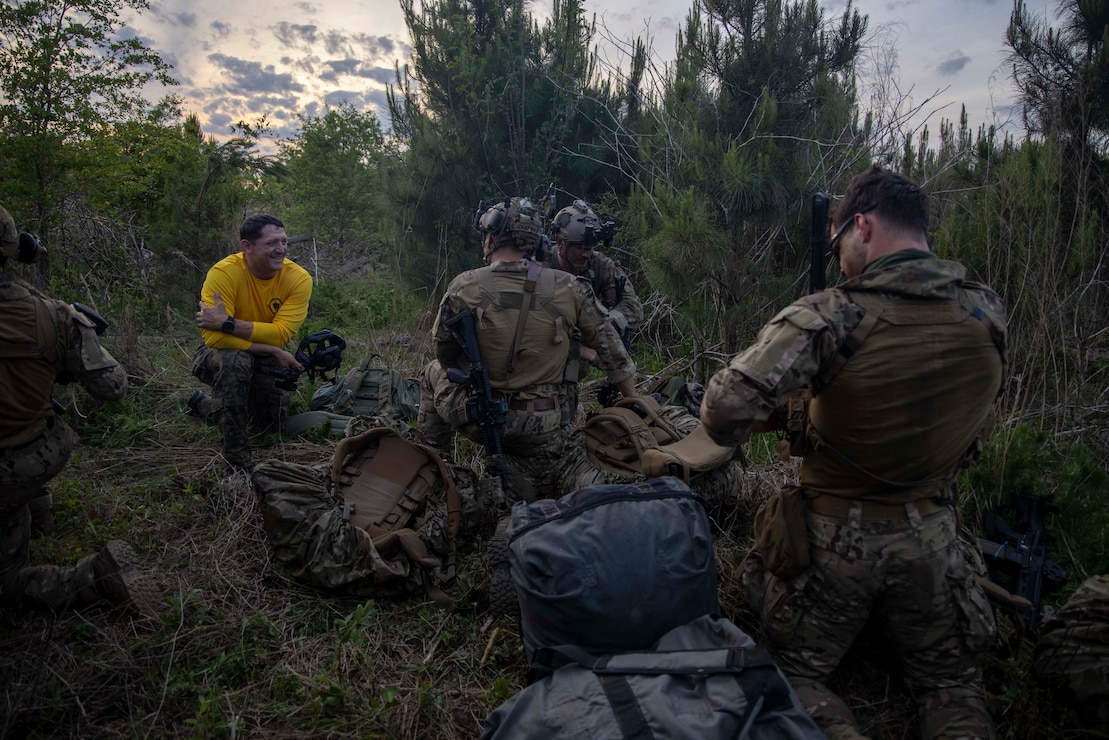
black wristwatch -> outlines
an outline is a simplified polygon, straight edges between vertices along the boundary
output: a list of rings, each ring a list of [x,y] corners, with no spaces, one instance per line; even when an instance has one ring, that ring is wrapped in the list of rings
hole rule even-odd
[[[235,331],[235,319],[229,315],[224,321],[221,326],[221,332],[231,334]]]

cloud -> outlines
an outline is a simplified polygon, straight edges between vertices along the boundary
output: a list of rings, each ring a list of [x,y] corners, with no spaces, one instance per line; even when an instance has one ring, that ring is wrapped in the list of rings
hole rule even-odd
[[[280,22],[273,27],[274,35],[282,44],[290,46],[299,46],[303,48],[310,48],[317,40],[318,27],[313,24],[292,24],[285,22]]]
[[[945,76],[949,76],[957,74],[972,61],[970,57],[966,55],[961,51],[956,51],[950,58],[937,65],[936,69],[939,74]]]
[[[225,71],[232,79],[231,84],[220,87],[227,92],[244,94],[262,92],[304,92],[304,86],[294,80],[293,75],[286,73],[276,74],[274,65],[266,65],[220,54],[209,54],[208,59],[211,63]]]
[[[212,129],[219,129],[219,133],[224,134],[229,133],[230,125],[232,122],[232,118],[226,114],[218,112],[213,113],[207,112],[206,121],[207,131],[204,133],[217,133]]]
[[[358,67],[362,64],[358,59],[349,59],[330,61],[324,62],[324,66],[328,69],[319,75],[320,79],[326,82],[335,83],[340,76],[344,76],[357,74]]]
[[[305,13],[311,15],[315,15],[319,12],[317,7],[313,4],[309,2],[295,2],[295,7]]]
[[[210,25],[217,37],[222,39],[228,37],[230,34],[232,29],[231,24],[216,20],[218,21],[212,21]]]
[[[360,77],[371,79],[381,83],[386,84],[394,82],[396,78],[396,72],[394,68],[388,67],[376,67],[370,68],[362,67],[358,73]]]
[[[171,13],[163,11],[158,5],[154,5],[149,8],[149,12],[162,23],[177,27],[195,28],[196,24],[196,13]]]

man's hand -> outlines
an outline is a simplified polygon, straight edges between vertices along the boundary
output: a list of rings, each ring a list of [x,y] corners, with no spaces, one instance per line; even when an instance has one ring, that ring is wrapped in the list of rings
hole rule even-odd
[[[215,306],[206,306],[202,301],[198,303],[199,309],[196,315],[196,319],[198,326],[202,329],[213,331],[219,331],[223,323],[228,317],[228,313],[217,290],[214,294]]]
[[[305,370],[304,366],[297,360],[293,354],[282,348],[256,342],[251,344],[247,351],[255,355],[272,357],[278,367],[286,367],[293,368],[302,372]]]
[[[597,352],[592,348],[582,345],[579,349],[579,359],[590,364],[595,364],[597,359]]]

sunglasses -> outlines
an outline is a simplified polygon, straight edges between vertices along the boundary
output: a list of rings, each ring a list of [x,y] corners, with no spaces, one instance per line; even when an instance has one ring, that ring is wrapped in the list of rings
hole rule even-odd
[[[835,233],[829,242],[829,251],[839,259],[839,242],[841,238],[849,229],[854,224],[855,216],[865,214],[875,209],[878,204],[875,200],[870,202],[845,221]]]

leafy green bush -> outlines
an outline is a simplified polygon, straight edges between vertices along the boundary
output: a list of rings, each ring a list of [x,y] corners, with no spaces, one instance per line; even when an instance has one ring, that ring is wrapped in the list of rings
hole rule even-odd
[[[1048,557],[1068,570],[1069,579],[1066,587],[1056,596],[1061,603],[1089,575],[1109,572],[1109,540],[1104,536],[1109,527],[1109,507],[1105,504],[1109,491],[1109,474],[1080,441],[1062,441],[1026,423],[1000,432],[988,442],[979,462],[962,475],[963,489],[968,495],[963,507],[973,528],[988,509],[1004,504],[1016,494],[1047,496],[1056,510],[1047,518]]]

